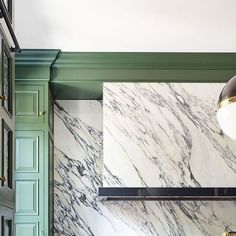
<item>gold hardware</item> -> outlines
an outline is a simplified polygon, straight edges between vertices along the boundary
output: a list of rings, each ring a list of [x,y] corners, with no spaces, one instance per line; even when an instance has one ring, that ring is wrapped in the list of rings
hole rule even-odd
[[[43,111],[39,113],[39,116],[41,116],[45,114],[45,111]]]
[[[3,100],[7,100],[7,97],[3,95],[0,95],[0,100],[5,101]]]
[[[1,176],[3,177],[0,177],[0,180],[4,182],[7,180],[5,176]]]
[[[227,232],[223,233],[223,235],[221,236],[236,236],[236,232]]]
[[[236,102],[236,96],[231,96],[233,97],[230,97],[226,99],[225,99],[217,104],[217,110],[220,109],[220,108],[230,104],[234,102]]]

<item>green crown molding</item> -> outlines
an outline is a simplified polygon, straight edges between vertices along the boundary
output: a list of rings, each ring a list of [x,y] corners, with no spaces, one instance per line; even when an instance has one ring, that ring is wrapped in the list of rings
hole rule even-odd
[[[16,61],[17,66],[51,66],[54,61],[57,57],[60,50],[56,49],[33,49],[35,50],[27,49],[23,49],[21,53],[17,53],[15,63]]]
[[[46,49],[35,49],[33,50],[29,49],[25,49],[20,53],[16,54],[15,60],[16,68],[16,80],[47,80],[49,81],[51,77],[51,72],[50,72],[52,64],[53,64],[57,57],[60,52],[60,50]]]
[[[117,53],[113,52],[62,52],[59,50],[24,50],[22,55],[17,55],[16,64],[16,79],[35,79],[44,78],[50,75],[50,85],[54,99],[98,99],[102,98],[102,86],[104,82],[204,82],[208,83],[221,82],[227,82],[232,76],[236,74],[236,53],[135,53],[121,52]],[[47,67],[47,70],[42,69]]]
[[[61,52],[58,57],[53,67],[59,69],[59,68],[68,69],[143,69],[147,70],[174,69],[185,69],[183,70],[192,69],[236,69],[236,53],[154,53],[122,52]]]

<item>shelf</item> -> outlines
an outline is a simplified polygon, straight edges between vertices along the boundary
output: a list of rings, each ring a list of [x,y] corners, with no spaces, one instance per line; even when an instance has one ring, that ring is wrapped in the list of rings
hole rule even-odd
[[[161,201],[200,201],[204,200],[211,201],[223,201],[236,200],[236,188],[226,187],[199,187],[172,187],[174,188],[168,187],[110,187],[98,187],[98,196],[99,200],[104,201],[112,201],[139,200],[143,200],[148,201],[152,200]]]

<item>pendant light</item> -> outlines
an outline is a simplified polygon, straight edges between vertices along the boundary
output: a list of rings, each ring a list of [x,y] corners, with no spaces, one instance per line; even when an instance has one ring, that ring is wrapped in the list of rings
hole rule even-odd
[[[236,140],[236,76],[233,76],[227,83],[222,90],[220,94],[217,106],[217,119],[220,126],[223,132],[229,137],[234,140]]]

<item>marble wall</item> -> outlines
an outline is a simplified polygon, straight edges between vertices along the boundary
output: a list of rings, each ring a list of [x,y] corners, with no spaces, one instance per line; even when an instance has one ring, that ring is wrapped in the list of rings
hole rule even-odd
[[[104,186],[121,186],[138,187],[142,186],[155,187],[181,187],[185,186],[198,187],[236,187],[236,147],[235,142],[231,140],[221,133],[216,118],[215,110],[218,96],[224,84],[183,83],[105,83],[103,95],[104,115]]]
[[[103,131],[102,104],[98,101],[56,101],[55,108],[55,185],[54,189],[55,193],[55,229],[60,232],[62,236],[211,236],[220,235],[225,230],[232,230],[236,229],[236,202],[146,202],[142,201],[130,202],[99,202],[97,199],[97,190],[98,186],[102,186],[103,168]],[[116,179],[113,183],[117,183]]]

